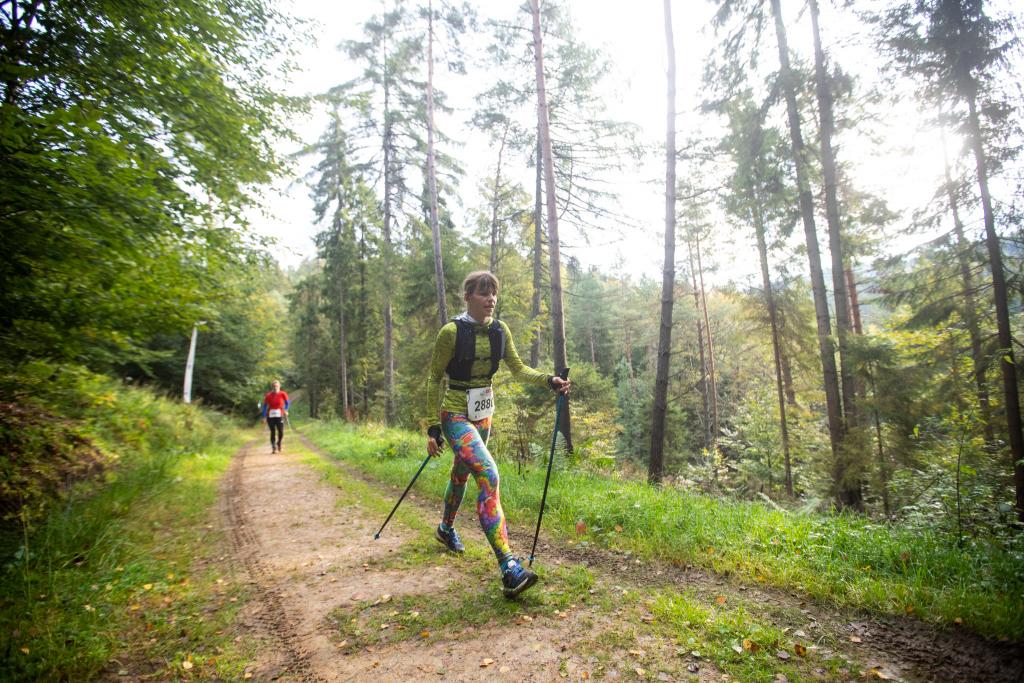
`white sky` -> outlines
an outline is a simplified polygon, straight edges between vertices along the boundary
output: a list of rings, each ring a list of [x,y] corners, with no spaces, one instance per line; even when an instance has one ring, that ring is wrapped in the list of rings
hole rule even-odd
[[[616,67],[608,86],[608,106],[610,117],[638,124],[645,142],[662,144],[665,136],[666,66],[662,3],[658,0],[624,3],[619,0],[568,0],[582,41],[602,48]],[[892,112],[876,129],[884,138],[901,144],[857,144],[837,150],[841,159],[855,164],[855,180],[860,188],[882,194],[897,211],[920,206],[929,198],[942,165],[937,133],[918,130],[916,113],[909,106],[905,112]],[[664,154],[656,151],[645,165],[627,174],[616,184],[622,196],[620,209],[639,227],[624,228],[619,235],[598,235],[589,247],[571,233],[563,235],[563,256],[575,256],[581,263],[608,269],[617,263],[634,276],[660,278],[664,216]],[[361,38],[363,22],[383,7],[381,0],[294,0],[294,13],[315,19],[320,25],[297,56],[301,69],[288,87],[291,94],[318,93],[357,74],[357,68],[335,48],[343,40]],[[300,160],[294,177],[282,180],[271,192],[268,215],[252,216],[254,229],[279,241],[275,256],[285,266],[294,266],[315,253],[312,237],[317,232],[308,188],[302,180],[315,159]],[[477,182],[492,172],[493,155],[483,139],[465,130],[463,123],[471,116],[472,96],[486,85],[470,66],[469,77],[454,77],[441,68],[435,70],[435,84],[447,93],[457,110],[452,117],[439,118],[437,125],[451,137],[467,142],[462,148],[445,150],[461,158],[466,168],[461,208],[453,207],[454,218],[466,228],[469,210],[482,204]],[[693,111],[701,96],[700,73],[712,39],[704,29],[711,12],[710,2],[673,2],[678,71],[677,136],[681,143],[702,123]],[[842,66],[869,81],[877,78],[876,59],[864,46],[866,38],[833,32],[827,3],[822,3],[824,43]],[[752,240],[723,224],[712,258],[720,264],[718,279],[749,280],[756,268]],[[810,30],[805,15],[789,23],[790,47],[810,59]],[[318,138],[327,120],[320,113],[294,122],[305,143]],[[496,10],[507,13],[518,3],[478,0],[481,16]],[[894,239],[893,251],[905,251],[928,237]],[[765,58],[775,61],[774,33],[766,35]],[[819,221],[819,243],[827,260],[827,236],[823,221]],[[532,193],[532,172],[524,170],[524,187]],[[796,12],[800,3],[786,0],[783,5]],[[291,153],[296,148],[284,145],[281,151]]]

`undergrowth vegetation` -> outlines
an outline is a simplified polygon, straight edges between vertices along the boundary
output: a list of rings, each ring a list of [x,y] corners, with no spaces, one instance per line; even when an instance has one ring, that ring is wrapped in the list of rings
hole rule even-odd
[[[239,647],[225,640],[224,630],[239,602],[224,597],[228,587],[214,565],[203,565],[218,544],[208,515],[217,495],[217,482],[243,437],[234,424],[218,414],[165,399],[78,368],[37,363],[7,377],[6,394],[17,402],[18,410],[4,418],[0,435],[8,449],[3,468],[4,511],[0,576],[0,678],[7,680],[82,680],[96,676],[107,667],[155,673],[166,667],[179,671],[208,669],[227,678],[240,677],[243,665]]]
[[[799,590],[822,601],[894,614],[905,614],[939,623],[964,625],[987,636],[1018,638],[1024,636],[1024,554],[1018,546],[978,541],[959,546],[955,537],[938,531],[909,530],[851,515],[826,515],[785,511],[760,503],[721,499],[669,487],[658,488],[556,459],[544,519],[544,533],[634,553],[638,557],[705,567],[740,580]],[[342,458],[378,479],[403,487],[411,477],[424,450],[422,435],[372,426],[354,427],[338,423],[315,423],[305,433],[335,457]],[[539,507],[545,472],[541,463],[519,469],[505,464],[502,482],[502,504],[513,525],[532,528]],[[415,487],[422,493],[435,491],[440,501],[449,472],[450,450],[426,467]],[[467,511],[461,524],[475,523]]]

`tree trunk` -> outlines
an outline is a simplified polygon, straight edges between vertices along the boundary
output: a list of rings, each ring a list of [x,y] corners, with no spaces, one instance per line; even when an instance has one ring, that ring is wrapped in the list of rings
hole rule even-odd
[[[953,219],[958,263],[961,273],[963,292],[963,317],[968,329],[970,339],[974,379],[977,389],[977,396],[981,418],[984,425],[983,430],[985,440],[989,445],[995,441],[994,426],[991,413],[989,393],[987,383],[987,372],[981,333],[976,311],[975,292],[969,254],[973,250],[965,235],[954,188],[947,153],[944,131],[942,131],[942,144],[944,156],[944,169],[947,195]]]
[[[713,337],[710,325],[706,297],[706,292],[703,274],[701,248],[699,234],[694,233],[697,263],[697,270],[700,287],[700,296],[706,341],[707,365],[709,382],[710,418],[711,432],[710,447],[713,458],[717,458],[717,440],[719,432],[718,400]]]
[[[647,480],[653,483],[659,483],[665,474],[665,423],[669,408],[669,368],[672,357],[672,309],[675,304],[676,286],[676,45],[672,30],[672,0],[664,0],[665,14],[665,41],[668,52],[668,107],[665,144],[665,261],[662,267],[662,310],[657,338],[657,366],[654,376],[654,401],[651,418],[650,441],[650,460],[647,465]]]
[[[859,300],[856,283],[852,268],[847,267],[845,271],[850,315],[850,322],[853,333],[857,335],[863,335],[863,330],[859,304]]]
[[[506,122],[499,149],[494,182],[494,189],[492,201],[492,209],[490,239],[490,251],[489,268],[492,273],[497,274],[499,239],[499,222],[498,217],[501,194],[501,176],[503,156],[509,130],[509,123]]]
[[[700,369],[700,378],[698,384],[701,393],[703,413],[702,418],[704,429],[703,446],[704,452],[710,452],[711,444],[711,420],[708,375],[708,366],[706,358],[704,327],[697,276],[697,269],[694,262],[694,252],[692,241],[687,233],[687,247],[689,267],[691,278],[691,284],[696,314],[696,322]]]
[[[969,111],[969,142],[975,158],[977,176],[982,203],[987,245],[991,267],[999,346],[1000,363],[1003,379],[1004,397],[1011,462],[1014,480],[1017,516],[1024,523],[1024,437],[1021,420],[1018,383],[1016,371],[1008,305],[1008,295],[998,235],[995,230],[994,215],[988,184],[986,156],[982,145],[981,128],[975,97],[973,93],[967,99]]]
[[[753,215],[766,304],[769,315],[776,378],[777,398],[779,406],[780,430],[784,459],[785,485],[787,496],[791,498],[794,496],[791,464],[790,446],[786,413],[786,402],[783,377],[782,358],[779,335],[776,305],[771,282],[764,223],[758,198],[754,197]]]
[[[663,0],[665,32],[667,52],[667,98],[665,224],[663,274],[659,334],[652,418],[652,438],[647,480],[652,483],[660,483],[664,474],[664,448],[671,349],[671,342],[675,281],[676,175],[676,64],[671,8],[671,0]]]
[[[385,272],[383,291],[384,359],[385,399],[384,414],[385,424],[391,425],[394,421],[394,370],[392,309],[391,256],[392,249],[391,232],[393,217],[392,213],[393,177],[392,160],[394,149],[393,133],[390,106],[390,92],[388,76],[384,77],[384,105],[383,109],[384,121],[383,145],[384,185],[384,224],[383,228],[384,246],[383,263]],[[387,53],[385,48],[383,64],[387,64]]]
[[[551,291],[552,350],[555,369],[558,373],[567,366],[561,281],[558,227],[558,218],[548,115],[548,108],[545,89],[539,0],[531,0],[538,104],[538,121],[544,170],[548,233]],[[565,401],[561,428],[568,451],[572,452],[571,425],[569,406]]]
[[[637,393],[636,376],[632,361],[632,335],[631,328],[628,324],[625,328],[625,360],[628,379],[632,396],[636,397]]]
[[[792,408],[797,408],[797,390],[793,385],[793,366],[790,361],[790,356],[786,355],[784,350],[782,350],[782,383],[785,387],[785,402]],[[782,330],[781,324],[779,327],[779,334]]]
[[[339,220],[336,225],[337,254],[336,271],[338,286],[338,313],[339,335],[339,382],[343,416],[345,420],[351,420],[349,400],[347,357],[347,336],[345,306],[347,295],[345,274],[342,261],[342,247],[343,239],[341,222]]]
[[[805,235],[816,317],[819,351],[822,363],[823,385],[826,401],[827,420],[833,460],[832,476],[837,505],[842,508],[857,504],[859,498],[859,477],[852,482],[847,481],[848,462],[843,451],[844,430],[842,409],[834,351],[831,339],[831,324],[814,217],[814,207],[807,175],[804,145],[796,99],[794,77],[789,60],[787,39],[779,0],[771,0],[777,39],[780,65],[780,77],[786,102],[790,135],[799,192],[799,203]]]
[[[438,205],[436,179],[436,162],[434,144],[434,126],[433,55],[433,19],[432,2],[428,0],[428,48],[427,52],[428,74],[426,87],[427,105],[427,150],[430,217],[433,245],[435,277],[440,325],[446,324],[448,317],[446,304],[445,287],[438,213]]]
[[[316,310],[318,306],[318,302],[314,300],[312,286],[306,286],[305,297],[308,311],[313,311],[311,318],[312,322],[307,339],[307,387],[309,395],[309,416],[314,419],[319,418],[319,384],[315,360],[315,348]]]
[[[351,420],[351,412],[349,402],[349,397],[347,359],[347,334],[344,308],[345,292],[343,284],[339,289],[339,375],[343,415],[345,420]]]
[[[809,0],[809,5],[815,57],[815,74],[816,92],[820,114],[820,137],[822,172],[833,281],[843,410],[847,430],[856,425],[856,389],[849,357],[847,338],[851,330],[851,318],[848,308],[848,297],[845,279],[842,232],[837,195],[837,169],[832,142],[834,131],[833,101],[821,43],[819,23],[819,9],[817,0]],[[862,507],[861,495],[857,494],[855,500],[848,501],[858,508]]]
[[[540,330],[535,327],[539,324],[539,318],[541,310],[542,286],[543,242],[543,206],[542,199],[543,157],[539,126],[538,124],[536,159],[534,222],[533,277],[533,293],[531,305],[531,324],[534,328],[532,335],[530,351],[530,366],[536,368],[539,363],[540,339]]]
[[[877,405],[878,397],[873,377],[870,378],[871,384],[872,398],[875,405],[873,411],[873,415],[877,447],[877,456],[881,481],[881,490],[883,501],[883,507],[886,517],[889,517],[891,510],[888,488],[889,476],[889,471],[888,464],[885,457],[883,445],[883,438],[880,417]]]

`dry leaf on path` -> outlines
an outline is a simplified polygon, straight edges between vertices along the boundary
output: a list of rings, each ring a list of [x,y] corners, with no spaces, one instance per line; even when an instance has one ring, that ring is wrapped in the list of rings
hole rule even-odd
[[[717,604],[722,605],[724,605],[726,601],[726,597],[721,595],[716,598],[716,600]]]
[[[849,641],[853,643],[862,643],[862,639],[859,637],[854,635],[850,635],[852,636],[849,636]]]
[[[486,658],[481,661],[480,666],[482,668],[484,668],[488,667],[494,663],[494,660],[490,658]]]

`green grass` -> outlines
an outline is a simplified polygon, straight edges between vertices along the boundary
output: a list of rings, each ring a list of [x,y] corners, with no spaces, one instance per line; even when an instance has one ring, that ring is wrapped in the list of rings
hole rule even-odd
[[[251,653],[249,644],[235,643],[230,628],[235,612],[246,601],[246,587],[237,583],[214,558],[223,553],[224,541],[211,522],[219,481],[244,435],[224,418],[141,392],[110,387],[101,402],[109,414],[93,422],[84,422],[116,465],[97,480],[80,482],[46,508],[47,513],[18,538],[6,537],[5,562],[0,578],[0,680],[86,680],[105,670],[147,674],[160,679],[214,676],[229,680],[241,679]]]
[[[771,681],[781,672],[791,681],[828,679],[845,680],[849,679],[850,663],[840,658],[821,659],[801,638],[795,638],[776,626],[768,625],[753,617],[745,605],[735,607],[723,605],[706,606],[693,596],[673,591],[663,591],[646,601],[653,615],[652,628],[676,640],[679,656],[707,658],[725,672],[742,681]]]
[[[586,524],[585,542],[630,552],[639,557],[700,566],[750,582],[796,589],[825,602],[894,614],[909,614],[943,624],[961,623],[985,636],[1024,638],[1024,560],[992,544],[958,548],[953,540],[937,533],[912,532],[849,515],[814,515],[774,510],[762,504],[712,498],[673,489],[662,489],[584,470],[558,468],[553,475],[544,520],[544,532],[568,539],[579,519]],[[313,423],[304,432],[328,452],[380,480],[404,487],[418,467],[425,439],[418,434],[372,426],[352,427],[339,423]],[[507,464],[502,471],[502,503],[511,523],[528,528],[534,524],[543,486],[544,467],[529,468],[520,476]],[[416,491],[442,494],[448,475],[450,452],[427,466],[416,485]]]

